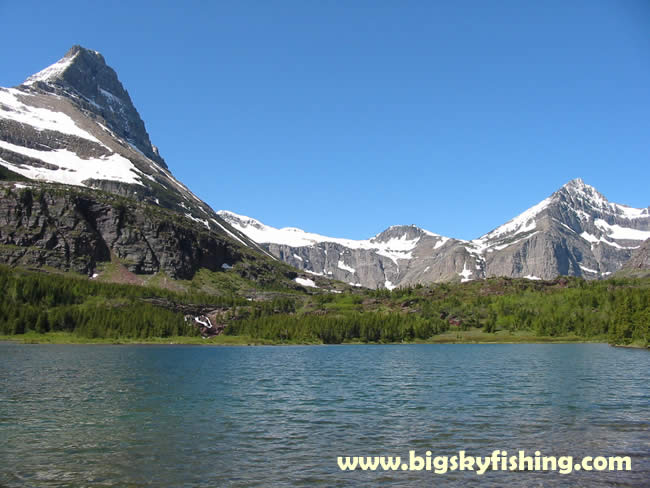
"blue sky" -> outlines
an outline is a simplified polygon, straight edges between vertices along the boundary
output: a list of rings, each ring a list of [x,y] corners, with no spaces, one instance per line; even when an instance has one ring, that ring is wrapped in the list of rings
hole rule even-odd
[[[650,9],[648,0],[494,1],[334,1],[126,2],[118,8],[113,2],[71,1],[48,2],[0,0],[0,86],[12,86],[61,57],[73,43],[100,51],[121,78],[173,173],[215,209],[229,209],[280,227],[289,226],[340,237],[367,238],[394,224],[415,224],[442,235],[471,239],[487,232],[549,195],[568,180],[580,176],[612,201],[642,207],[650,205]]]

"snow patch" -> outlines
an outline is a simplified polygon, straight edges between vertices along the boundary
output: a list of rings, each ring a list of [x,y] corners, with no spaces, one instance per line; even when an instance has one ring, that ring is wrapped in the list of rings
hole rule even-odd
[[[649,215],[648,208],[643,209],[639,209],[631,207],[624,205],[614,203],[610,205],[612,205],[617,212],[617,213],[622,214],[625,218],[632,219],[636,219],[646,217]]]
[[[582,270],[591,273],[596,274],[600,273],[598,271],[594,270],[582,265],[579,265],[579,266]]]
[[[596,219],[594,222],[595,225],[612,239],[635,240],[643,241],[650,238],[650,231],[646,231],[635,229],[627,228],[617,225],[611,225],[601,219]]]
[[[192,214],[188,213],[183,214],[188,218],[198,223],[200,223],[204,225],[209,231],[210,229],[209,222],[206,220],[195,217]]]
[[[303,270],[307,273],[318,276],[325,276],[325,274],[308,270]]]
[[[246,246],[248,247],[244,241],[243,241],[238,237],[218,222],[215,218],[210,219],[218,226],[222,229],[229,235]]]
[[[297,277],[294,281],[299,284],[303,286],[309,287],[318,288],[313,280],[304,278]]]
[[[463,267],[463,271],[457,274],[462,277],[461,278],[461,283],[465,282],[473,280],[470,278],[472,274],[472,271],[467,267],[467,263],[465,262]]]
[[[601,240],[600,239],[591,234],[590,234],[585,231],[580,234],[581,237],[589,242],[594,243],[598,242]]]
[[[557,219],[553,218],[554,221],[558,223],[564,227],[568,230],[574,233],[576,233],[577,232],[570,227],[564,223],[560,221]]]
[[[601,243],[620,249],[637,249],[641,246],[622,246],[616,242],[612,242],[603,237],[598,238],[593,235],[585,232],[579,235],[584,239],[591,243],[592,243],[592,250],[595,243]]]
[[[346,265],[343,260],[339,260],[337,265],[339,269],[341,269],[347,271],[351,273],[355,273],[356,271],[355,269],[351,267]]]
[[[7,119],[28,125],[39,131],[48,130],[62,133],[79,137],[101,144],[101,142],[89,133],[76,125],[72,118],[61,112],[26,105],[18,99],[18,96],[33,96],[14,89],[10,89],[0,88],[0,119]]]
[[[31,179],[49,181],[78,186],[86,186],[83,182],[89,179],[111,180],[131,184],[142,185],[140,178],[142,174],[129,160],[116,153],[98,158],[88,159],[82,159],[76,153],[63,149],[52,151],[41,151],[11,144],[0,140],[0,147],[44,162],[58,167],[58,169],[52,169],[41,167],[17,165],[4,161],[2,163],[13,171]]]
[[[446,242],[450,240],[450,238],[446,237],[440,237],[442,238],[438,241],[436,243],[433,248],[435,250],[436,250],[442,247]]]

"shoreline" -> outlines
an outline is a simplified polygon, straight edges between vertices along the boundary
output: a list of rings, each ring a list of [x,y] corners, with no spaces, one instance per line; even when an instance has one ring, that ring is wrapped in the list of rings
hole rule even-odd
[[[207,339],[181,336],[164,338],[160,337],[155,337],[143,339],[119,338],[101,338],[91,339],[76,336],[70,333],[57,332],[44,334],[30,333],[23,335],[0,335],[0,343],[26,344],[89,345],[186,345],[209,346],[296,346],[319,345],[402,345],[425,344],[597,344],[606,344],[616,347],[639,349],[648,349],[648,346],[640,344],[609,344],[605,337],[584,338],[573,336],[558,336],[560,337],[504,334],[500,337],[495,337],[488,333],[477,334],[469,332],[459,338],[460,334],[450,335],[443,335],[426,340],[399,342],[372,342],[350,341],[337,344],[326,344],[321,342],[293,341],[283,342],[260,339],[244,336],[234,336],[222,335]]]

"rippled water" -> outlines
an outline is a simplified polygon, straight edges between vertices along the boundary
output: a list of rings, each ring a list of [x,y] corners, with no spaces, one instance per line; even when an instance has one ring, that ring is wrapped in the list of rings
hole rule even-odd
[[[605,345],[447,345],[252,347],[141,346],[68,346],[0,344],[0,487],[75,487],[88,486],[151,487],[290,486],[495,486],[546,487],[650,486],[650,354],[646,351],[613,348]],[[515,473],[489,472],[482,476],[467,472],[438,475],[431,472],[342,472],[336,467],[337,455],[407,455],[409,450],[453,455],[461,448],[478,455],[489,455],[494,449],[539,451],[555,455],[628,455],[633,459],[631,473]]]

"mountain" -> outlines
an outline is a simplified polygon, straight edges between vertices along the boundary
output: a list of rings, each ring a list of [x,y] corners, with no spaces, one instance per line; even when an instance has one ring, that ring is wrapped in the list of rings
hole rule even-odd
[[[355,285],[376,288],[389,288],[420,283],[470,280],[495,276],[522,277],[532,279],[551,279],[559,275],[583,276],[587,279],[604,278],[619,270],[644,240],[650,238],[650,208],[638,209],[610,202],[594,188],[575,178],[547,198],[508,222],[479,238],[467,241],[446,237],[412,226],[393,226],[369,240],[350,240],[327,237],[293,228],[278,229],[267,226],[256,220],[227,211],[217,212],[221,217],[250,238],[261,244],[273,255],[297,268],[313,273],[332,277]]]
[[[151,142],[143,122],[114,70],[107,65],[102,54],[75,45],[58,62],[27,78],[20,86],[13,88],[0,88],[0,164],[11,171],[33,180],[59,183],[109,191],[180,212],[211,230],[228,234],[250,246],[255,245],[226,226],[213,210],[173,176],[157,149]]]
[[[175,177],[151,140],[144,123],[116,73],[98,52],[75,45],[56,63],[27,78],[20,86],[0,89],[0,179],[14,181],[2,183],[3,198],[0,202],[0,261],[11,264],[69,270],[93,276],[106,262],[117,261],[131,273],[142,274],[164,273],[173,278],[189,279],[202,267],[219,273],[241,263],[240,272],[250,278],[274,272],[296,275],[284,265],[277,269],[278,262],[247,237],[231,227]]]
[[[74,271],[92,276],[101,274],[107,263],[119,264],[129,273],[151,276],[161,272],[173,279],[191,279],[201,269],[222,273],[232,269],[242,277],[259,282],[290,280],[289,286],[333,286],[327,277],[358,286],[386,288],[418,283],[464,281],[493,276],[504,276],[549,279],[559,274],[601,279],[619,270],[650,235],[649,211],[608,202],[603,195],[579,179],[569,182],[545,200],[500,227],[471,242],[443,236],[412,226],[394,226],[367,240],[334,239],[293,228],[275,229],[250,218],[224,211],[217,213],[175,178],[151,139],[130,95],[100,53],[75,45],[58,62],[31,76],[15,88],[0,88],[0,177],[3,196],[0,207],[0,261],[14,265]],[[300,276],[284,262],[307,273]]]
[[[219,215],[232,226],[262,245],[273,255],[295,267],[317,275],[328,276],[357,286],[393,288],[406,282],[424,281],[450,281],[457,275],[457,270],[462,271],[459,254],[466,253],[461,241],[455,240],[426,231],[414,226],[394,226],[368,240],[353,240],[327,237],[293,228],[277,229],[263,224],[257,220],[227,211],[218,211]]]
[[[482,253],[486,261],[487,276],[536,276],[547,280],[558,274],[584,277],[588,279],[603,278],[620,269],[644,240],[650,237],[650,208],[638,209],[610,202],[594,188],[579,178],[569,182],[549,197],[514,219],[472,242],[474,249]]]

